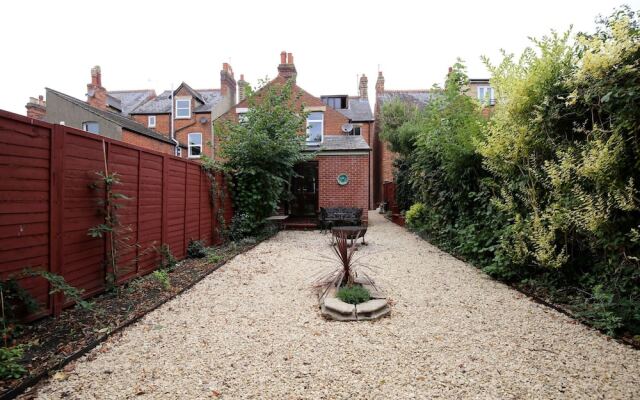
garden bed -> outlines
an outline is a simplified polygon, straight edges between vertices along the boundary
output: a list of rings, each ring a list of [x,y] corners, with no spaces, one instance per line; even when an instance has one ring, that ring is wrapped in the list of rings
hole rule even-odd
[[[256,241],[245,241],[238,244],[233,242],[223,246],[208,249],[208,256],[200,259],[187,259],[178,263],[173,271],[168,273],[170,288],[165,288],[162,282],[150,274],[131,281],[121,287],[119,294],[108,292],[91,299],[93,306],[91,310],[86,310],[76,307],[65,310],[58,318],[50,317],[36,321],[24,326],[24,332],[16,339],[16,344],[26,346],[22,362],[29,373],[18,379],[0,381],[0,398],[13,398],[54,370],[62,367],[74,359],[82,355],[112,334],[130,324],[190,287],[237,255],[255,246]],[[62,371],[59,377],[64,378],[66,371]]]

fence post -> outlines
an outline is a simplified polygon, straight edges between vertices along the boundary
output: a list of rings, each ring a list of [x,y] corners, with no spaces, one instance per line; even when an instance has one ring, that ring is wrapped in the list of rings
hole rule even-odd
[[[161,246],[167,243],[168,217],[167,219],[168,207],[168,189],[169,177],[168,173],[169,165],[169,156],[163,154],[162,173],[162,203],[161,226]]]
[[[64,215],[64,153],[65,131],[63,126],[59,125],[53,125],[50,135],[50,164],[49,227],[50,236],[49,239],[49,271],[64,277],[63,227]],[[50,296],[53,314],[57,316],[61,313],[63,305],[64,299],[60,292]]]

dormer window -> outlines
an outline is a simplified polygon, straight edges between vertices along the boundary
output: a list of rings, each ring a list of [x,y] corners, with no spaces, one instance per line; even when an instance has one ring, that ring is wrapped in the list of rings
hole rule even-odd
[[[330,107],[334,109],[347,109],[348,107],[348,96],[341,95],[339,96],[322,96],[321,99],[323,103]]]
[[[323,139],[323,122],[324,112],[309,112],[307,119],[307,136],[306,143],[310,145],[318,145],[322,143]]]
[[[182,98],[176,98],[175,105],[175,119],[191,119],[191,97],[184,97]]]

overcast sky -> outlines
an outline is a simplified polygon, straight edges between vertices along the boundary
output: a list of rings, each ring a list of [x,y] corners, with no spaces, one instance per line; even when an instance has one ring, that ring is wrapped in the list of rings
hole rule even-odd
[[[460,1],[354,1],[350,0],[313,2],[301,1],[197,1],[181,0],[177,2],[147,1],[41,1],[4,1],[0,26],[3,54],[0,64],[0,108],[22,114],[29,96],[44,94],[44,86],[84,99],[92,65],[101,65],[103,86],[110,90],[152,88],[158,93],[184,81],[195,88],[220,88],[219,71],[223,62],[230,62],[238,79],[241,72],[252,85],[265,76],[275,77],[281,50],[293,53],[298,74],[298,84],[312,94],[357,94],[357,75],[364,73],[369,77],[369,93],[372,101],[378,67],[383,71],[388,89],[428,88],[434,83],[442,83],[448,67],[459,57],[466,61],[471,78],[489,77],[479,57],[484,54],[497,61],[500,48],[517,53],[527,46],[529,36],[539,37],[553,29],[564,31],[573,23],[574,30],[592,30],[597,14],[608,14],[623,2],[610,0]],[[626,1],[634,9],[640,8],[640,0]]]

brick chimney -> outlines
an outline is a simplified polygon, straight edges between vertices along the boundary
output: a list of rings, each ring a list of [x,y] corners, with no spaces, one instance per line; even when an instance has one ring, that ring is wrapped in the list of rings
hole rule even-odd
[[[233,71],[229,63],[223,63],[222,69],[220,72],[220,76],[221,82],[220,86],[221,90],[221,94],[223,97],[227,97],[231,99],[231,104],[235,104],[236,94],[236,82],[234,76]]]
[[[292,53],[287,53],[283,50],[280,55],[281,61],[280,59],[280,64],[278,67],[278,75],[286,79],[293,79],[294,83],[295,83],[297,72],[295,67]]]
[[[46,114],[46,102],[41,94],[38,98],[30,97],[29,102],[25,105],[26,109],[26,117],[35,119],[43,120]]]
[[[376,87],[376,95],[378,95],[382,94],[383,91],[384,93],[384,85],[385,81],[382,70],[380,72],[379,70],[377,79],[375,89]]]
[[[94,66],[91,70],[91,83],[87,84],[87,103],[92,106],[98,108],[103,109],[107,109],[107,93],[106,89],[102,86],[101,77],[101,71],[100,66]]]
[[[368,97],[368,79],[364,73],[360,78],[359,85],[359,97],[362,99],[367,99]]]
[[[246,99],[248,83],[244,79],[244,75],[242,74],[241,73],[240,78],[237,82],[238,88],[238,102],[240,102]]]

